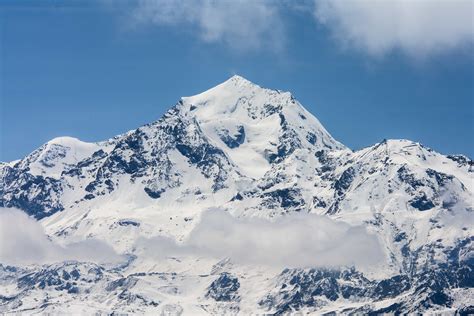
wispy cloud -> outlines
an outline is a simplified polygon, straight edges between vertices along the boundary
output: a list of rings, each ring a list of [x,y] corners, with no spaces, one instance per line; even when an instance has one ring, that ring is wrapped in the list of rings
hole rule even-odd
[[[185,0],[140,0],[132,15],[136,23],[146,24],[150,23],[158,25],[177,26],[187,26],[193,28],[201,40],[211,43],[216,42],[221,42],[234,49],[241,50],[257,49],[265,46],[274,49],[279,49],[284,41],[283,28],[277,7],[273,1],[236,0],[232,1],[198,0],[189,1]]]
[[[361,226],[353,226],[324,217],[309,214],[299,215],[289,215],[273,221],[252,218],[238,219],[221,210],[214,210],[205,212],[200,222],[183,244],[177,244],[172,240],[160,237],[140,240],[137,245],[138,252],[148,255],[152,254],[163,257],[172,256],[185,256],[189,255],[202,257],[209,256],[217,259],[230,258],[236,263],[269,265],[279,267],[309,267],[324,266],[328,267],[349,266],[367,267],[385,261],[384,253],[376,236],[370,234]]]
[[[412,57],[418,58],[449,51],[466,45],[472,45],[474,38],[474,2],[470,0],[394,0],[382,1],[360,0],[314,0],[314,15],[318,22],[328,27],[339,42],[348,47],[352,47],[365,52],[373,56],[380,56],[395,50],[398,50]]]
[[[328,28],[332,34],[343,47],[350,48],[378,57],[397,50],[411,57],[420,58],[451,51],[466,45],[472,45],[474,36],[473,18],[474,14],[474,3],[470,0],[388,0],[384,1],[362,0],[310,0],[304,1],[236,0],[232,1],[202,0],[137,0],[132,11],[132,16],[135,23],[143,25],[153,25],[188,28],[201,40],[208,43],[222,43],[235,50],[246,51],[264,48],[279,51],[284,48],[286,33],[285,16],[291,11],[307,12],[307,19],[314,18],[318,23]]]
[[[51,241],[45,233],[41,225],[36,221],[30,218],[23,212],[16,209],[0,208],[0,263],[4,263],[13,265],[36,264],[41,264],[59,262],[66,260],[74,260],[101,263],[116,263],[123,259],[121,256],[117,255],[111,247],[101,241],[93,239],[89,239],[85,241],[62,246]]]

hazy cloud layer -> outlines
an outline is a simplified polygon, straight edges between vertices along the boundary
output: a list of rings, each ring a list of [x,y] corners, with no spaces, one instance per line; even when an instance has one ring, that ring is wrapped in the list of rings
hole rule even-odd
[[[345,266],[354,265],[360,267],[364,267],[377,264],[385,261],[384,253],[377,237],[368,233],[362,226],[356,227],[324,217],[306,214],[302,215],[291,215],[280,218],[272,222],[261,219],[236,219],[226,212],[217,210],[204,213],[201,221],[192,232],[185,243],[178,245],[170,239],[162,238],[143,239],[139,241],[138,248],[145,253],[152,254],[163,257],[186,255],[209,256],[219,259],[230,257],[234,262],[248,264],[261,264],[282,267]]]
[[[474,14],[474,3],[470,0],[394,0],[382,1],[360,0],[314,0],[315,6],[314,14],[318,22],[328,27],[336,38],[344,45],[354,47],[370,54],[378,56],[396,49],[415,57],[421,57],[447,51],[473,42],[474,36],[473,18]]]
[[[282,17],[290,11],[308,12],[307,17],[328,28],[334,37],[346,48],[354,48],[373,56],[379,56],[397,49],[410,56],[418,58],[455,49],[467,44],[472,44],[474,36],[473,18],[474,14],[474,3],[470,0],[389,0],[383,1],[361,0],[318,0],[298,1],[236,0],[232,1],[202,0],[137,0],[132,16],[135,23],[187,27],[205,42],[221,42],[237,50],[247,50],[265,47],[278,50],[284,46],[286,29]]]
[[[360,267],[374,265],[386,261],[381,246],[376,236],[369,234],[362,226],[356,227],[324,217],[306,214],[302,215],[289,215],[273,221],[253,218],[238,219],[221,210],[212,210],[204,213],[200,221],[184,243],[178,245],[174,240],[162,237],[148,239],[142,238],[136,243],[137,254],[164,258],[172,256],[188,256],[211,257],[217,259],[230,258],[236,263],[269,265],[279,267],[344,266],[354,265]],[[27,216],[24,212],[14,209],[0,208],[0,263],[16,265],[49,263],[70,260],[87,261],[99,263],[114,263],[123,260],[111,247],[100,241],[91,239],[63,247],[53,242],[48,238],[40,224]]]
[[[201,0],[140,0],[132,15],[137,23],[151,23],[159,25],[186,26],[193,28],[200,38],[206,42],[222,42],[238,50],[256,49],[262,46],[271,46],[271,48],[279,48],[283,41],[282,30],[278,10],[272,1],[237,0],[229,1]]]
[[[91,239],[85,241],[67,245],[66,247],[61,246],[53,242],[48,238],[40,224],[36,221],[30,218],[23,212],[16,209],[4,208],[0,208],[0,263],[15,265],[32,264],[40,264],[72,260],[84,261],[100,263],[112,263],[120,261],[122,258],[116,254],[114,250],[106,244],[97,240]]]

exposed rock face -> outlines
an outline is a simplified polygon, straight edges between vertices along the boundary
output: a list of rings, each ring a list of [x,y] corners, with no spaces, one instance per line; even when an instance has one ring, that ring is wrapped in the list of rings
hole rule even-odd
[[[217,301],[222,301],[226,302],[233,301],[238,301],[240,298],[238,294],[238,290],[240,286],[240,284],[237,278],[228,273],[222,273],[216,280],[212,282],[208,289],[208,291],[205,296],[211,298]]]

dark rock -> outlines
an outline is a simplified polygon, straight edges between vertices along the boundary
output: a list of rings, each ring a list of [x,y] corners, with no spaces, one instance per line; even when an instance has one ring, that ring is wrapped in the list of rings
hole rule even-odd
[[[238,278],[228,273],[222,273],[216,280],[211,283],[205,296],[209,298],[212,298],[217,301],[239,301],[240,299],[238,292],[239,287],[240,289],[240,284]]]
[[[147,187],[145,187],[144,190],[148,195],[149,196],[154,199],[157,199],[161,197],[162,193],[166,192],[165,191],[164,189],[157,190],[155,191]]]
[[[132,226],[139,227],[140,225],[140,223],[132,220],[121,220],[117,222],[119,224],[117,225],[124,226]]]
[[[233,135],[229,135],[229,131],[225,130],[221,132],[219,136],[220,136],[221,140],[230,148],[236,148],[240,146],[245,140],[245,131],[243,126],[238,126],[237,131],[237,133]]]
[[[425,211],[433,208],[435,205],[432,201],[428,199],[426,195],[423,195],[416,197],[409,201],[410,205],[415,208],[421,211]]]

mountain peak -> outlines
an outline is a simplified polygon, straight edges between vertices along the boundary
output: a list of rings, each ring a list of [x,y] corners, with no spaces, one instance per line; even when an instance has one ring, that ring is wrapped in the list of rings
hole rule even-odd
[[[345,147],[334,139],[314,116],[309,112],[293,97],[291,93],[278,90],[263,88],[240,76],[235,75],[222,83],[206,91],[196,95],[182,98],[180,105],[180,110],[183,115],[195,119],[206,136],[213,144],[217,144],[235,164],[239,166],[243,173],[253,178],[259,178],[271,168],[271,163],[275,161],[281,161],[292,154],[295,150],[303,148],[312,148],[316,150],[327,149],[344,149]]]
[[[249,84],[256,85],[256,84],[245,78],[239,75],[235,74],[227,80],[225,82],[233,83],[238,84]]]
[[[54,138],[46,143],[45,145],[58,145],[68,147],[72,147],[85,144],[90,144],[85,142],[84,142],[79,139],[75,137],[65,136],[60,136],[62,137],[58,137]]]
[[[234,75],[222,83],[217,86],[226,86],[245,87],[252,87],[257,88],[264,89],[255,83],[241,76],[237,75]]]
[[[240,97],[247,96],[249,97],[256,94],[257,91],[264,91],[269,89],[263,88],[239,75],[233,75],[233,76],[221,83],[205,91],[195,95],[187,97],[182,97],[183,101],[194,103],[198,103],[203,100],[218,99],[223,97],[230,96]]]

